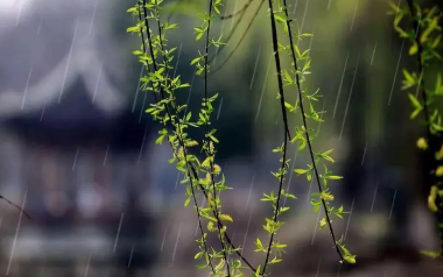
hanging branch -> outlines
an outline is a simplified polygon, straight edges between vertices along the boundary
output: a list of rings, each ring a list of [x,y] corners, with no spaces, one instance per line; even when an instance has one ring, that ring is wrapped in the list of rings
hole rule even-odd
[[[173,149],[174,160],[178,162],[178,169],[184,171],[190,183],[189,197],[185,203],[186,206],[192,198],[197,209],[197,213],[199,218],[199,227],[203,236],[199,241],[203,250],[196,257],[204,256],[212,270],[215,273],[215,268],[210,261],[209,250],[206,245],[206,235],[203,230],[201,222],[201,217],[211,218],[204,211],[197,206],[196,195],[193,188],[196,186],[203,192],[205,198],[210,202],[210,196],[206,188],[202,185],[203,180],[199,178],[197,169],[194,164],[198,159],[194,156],[189,154],[187,148],[197,144],[195,141],[185,138],[186,134],[182,132],[185,125],[196,126],[194,123],[189,122],[190,114],[177,123],[178,115],[178,110],[183,110],[186,105],[177,106],[173,94],[174,89],[187,87],[190,85],[180,83],[179,76],[172,81],[166,73],[169,71],[158,67],[155,56],[147,59],[142,56],[147,50],[142,46],[143,52],[135,51],[135,54],[139,56],[142,63],[146,65],[153,64],[154,70],[149,78],[143,77],[142,80],[144,89],[152,90],[157,86],[163,98],[146,111],[157,120],[161,120],[165,125],[168,121],[176,130],[176,144],[174,141],[174,136],[169,136],[171,148]],[[174,49],[169,51],[165,49],[163,41],[162,29],[174,29],[176,25],[172,25],[166,22],[162,27],[158,15],[158,3],[156,4],[153,11],[159,27],[159,37],[154,44],[149,31],[149,25],[146,5],[129,9],[128,11],[135,14],[139,13],[140,20],[139,8],[142,9],[145,16],[144,22],[147,26],[148,42],[151,48],[151,54],[156,55],[153,50],[156,46],[161,45],[159,51],[162,55],[164,62],[164,68],[170,69],[168,62],[170,58],[169,55]],[[230,247],[251,270],[257,270],[242,256],[239,248],[235,248],[229,236],[224,232],[223,236]],[[217,212],[212,209],[210,209],[214,216],[217,217],[217,225],[223,230],[227,229],[220,220],[222,215],[218,216]],[[155,143],[160,143],[168,134],[168,130],[164,129],[159,132],[160,136]],[[140,27],[129,27],[128,32],[140,33]],[[175,107],[175,115],[170,112],[169,105]],[[172,91],[166,91],[170,96],[165,98],[165,87]],[[161,111],[166,111],[166,116],[160,116]],[[153,83],[152,87],[147,86],[148,83]],[[216,183],[220,185],[224,186],[223,183]]]
[[[408,39],[412,44],[409,50],[409,55],[416,55],[417,69],[418,72],[410,72],[406,69],[403,69],[404,78],[402,82],[402,90],[407,90],[416,86],[416,94],[408,93],[409,99],[414,109],[409,118],[414,119],[423,111],[426,130],[426,135],[417,140],[417,147],[422,150],[425,150],[425,162],[424,167],[426,174],[424,177],[424,183],[429,187],[428,207],[432,212],[436,213],[437,223],[437,227],[440,239],[440,249],[438,252],[434,251],[422,251],[422,253],[433,257],[441,257],[443,249],[443,143],[442,136],[443,132],[442,115],[438,108],[434,104],[437,97],[443,95],[443,87],[440,73],[437,75],[435,87],[433,89],[426,87],[424,80],[426,62],[434,59],[443,60],[436,48],[441,47],[442,28],[438,25],[443,13],[435,6],[430,9],[422,7],[411,0],[407,0],[407,9],[393,3],[390,4],[392,10],[391,14],[395,14],[394,28],[403,39]],[[405,31],[400,27],[400,23],[405,16],[408,16],[412,23],[410,29]],[[420,92],[421,100],[416,98]]]
[[[303,126],[306,131],[305,134],[305,138],[307,145],[313,168],[319,193],[322,195],[323,191],[320,181],[319,173],[317,167],[313,149],[311,139],[307,130],[309,130],[306,117],[305,108],[303,102],[303,93],[301,88],[300,77],[297,61],[297,58],[295,52],[295,46],[289,13],[288,8],[287,0],[283,0],[283,7],[284,13],[286,17],[285,22],[288,33],[290,47],[292,59],[295,75],[296,85],[298,93],[298,101],[303,122]],[[324,198],[321,198],[321,202],[324,210],[326,219],[335,248],[339,256],[341,261],[345,260],[344,259],[339,246],[334,232],[329,214],[328,208]]]
[[[220,19],[224,20],[233,18],[234,17],[239,14],[241,14],[243,15],[247,9],[254,0],[248,0],[248,2],[242,6],[239,10],[233,12],[233,13],[226,15],[220,17]]]
[[[239,41],[223,62],[215,69],[209,73],[212,75],[216,73],[224,67],[230,60],[236,52],[242,43],[253,24],[258,15],[259,12],[261,8],[265,2],[265,0],[261,0],[260,4],[259,5],[254,13],[253,17],[249,22],[244,32]],[[218,56],[221,51],[225,47],[221,48],[217,55]],[[215,58],[217,56],[214,56],[211,60]],[[229,41],[229,36],[228,39]]]
[[[267,230],[270,235],[269,241],[266,253],[265,261],[262,268],[261,275],[264,275],[270,260],[271,249],[275,247],[274,242],[275,233],[281,225],[278,221],[278,217],[281,212],[280,207],[282,195],[284,196],[283,186],[284,178],[289,167],[289,160],[286,159],[287,153],[289,133],[289,127],[285,105],[285,101],[283,85],[282,70],[280,59],[277,28],[276,25],[273,5],[272,0],[268,0],[269,9],[271,24],[272,43],[277,74],[278,88],[278,94],[280,101],[283,123],[283,144],[279,150],[282,156],[280,160],[281,166],[278,172],[273,175],[279,180],[279,187],[276,199],[273,202],[274,207],[273,224],[274,228],[270,228]]]

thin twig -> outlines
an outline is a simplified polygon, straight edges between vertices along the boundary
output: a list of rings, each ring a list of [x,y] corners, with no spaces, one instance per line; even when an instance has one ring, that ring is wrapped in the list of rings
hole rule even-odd
[[[214,74],[223,68],[227,62],[231,59],[238,49],[243,41],[245,39],[248,32],[252,26],[261,8],[265,2],[265,0],[261,0],[261,2],[255,12],[252,19],[249,22],[242,36],[239,41],[233,49],[228,56],[217,68],[210,72],[210,76]],[[221,48],[220,51],[218,52],[221,52]],[[219,53],[216,54],[219,55]],[[215,57],[214,55],[213,59]]]
[[[215,59],[226,47],[226,45],[227,43],[228,45],[231,40],[238,27],[240,26],[240,24],[244,18],[245,12],[246,14],[247,9],[243,9],[240,15],[240,16],[231,30],[230,30],[228,35],[225,40],[227,42],[225,42],[226,44],[220,46],[217,53],[212,56],[209,60],[209,64],[211,64]],[[243,34],[244,37],[247,34]],[[212,74],[211,72],[210,74]]]
[[[143,53],[147,53],[146,44],[146,40],[143,31],[143,27],[141,24],[142,21],[143,23],[142,14],[142,9],[141,5],[139,5],[139,9],[138,16],[140,23],[140,30],[142,42],[142,49]],[[157,96],[155,92],[153,90],[153,95],[156,102],[158,102]],[[150,48],[152,49],[152,43],[151,43],[149,39]],[[152,54],[152,50],[151,51],[151,56]],[[139,89],[138,87],[137,89]]]
[[[194,165],[189,162],[187,158],[187,150],[180,131],[178,135],[180,145],[183,149],[185,153],[185,160],[187,168],[192,172],[192,177],[196,180],[206,199],[209,199],[205,189],[199,182],[200,178],[199,178],[197,170]],[[254,272],[257,271],[237,249],[235,252],[246,265]],[[150,37],[149,27],[149,23],[147,20],[147,11],[145,7],[143,10],[145,18],[145,24],[148,31],[148,41],[151,48],[152,44]],[[226,240],[232,248],[236,248],[229,237],[225,231],[224,236]],[[157,68],[156,63],[154,56],[152,56],[154,71]],[[224,227],[224,225],[218,217],[217,222],[219,226]],[[190,185],[192,189],[194,185],[191,176],[189,176],[191,184]],[[168,107],[166,107],[167,112],[169,117],[172,118],[171,114]],[[199,206],[196,206],[199,219],[201,221],[199,210]],[[161,90],[162,97],[164,100],[163,90],[161,86],[160,90]],[[199,224],[201,232],[204,232],[200,223]],[[211,262],[210,261],[210,265],[213,270],[211,271],[215,272]],[[146,0],[141,0],[144,4],[146,7]],[[151,55],[153,55],[152,47],[151,49]],[[211,211],[215,214],[213,210]],[[207,252],[207,248],[205,251]]]
[[[238,10],[233,12],[233,13],[226,15],[220,17],[220,19],[224,20],[233,18],[235,16],[241,13],[245,13],[244,12],[250,5],[254,0],[250,0],[245,4]]]
[[[205,253],[209,253],[205,238],[204,237],[204,233],[203,227],[201,221],[202,221],[200,213],[200,208],[198,205],[194,189],[193,179],[189,178],[190,180],[191,192],[196,209],[199,227],[199,229],[203,239],[203,246]],[[154,74],[157,70],[157,67],[154,54],[153,52],[151,36],[150,35],[149,23],[147,17],[148,15],[146,5],[146,0],[142,0],[144,19],[147,31],[147,36],[150,47],[151,53],[151,57],[153,62]],[[210,256],[209,257],[208,262],[212,272],[214,273],[216,272]],[[181,132],[179,132],[178,136],[184,150],[186,149],[183,141],[183,137],[181,136]],[[163,99],[165,98],[162,86],[160,86],[161,95]],[[186,163],[189,169],[189,162],[185,153],[184,157]],[[172,118],[168,106],[165,107],[170,118]],[[188,175],[190,178],[189,170]],[[156,8],[157,6],[157,0],[156,2]],[[158,24],[161,24],[158,20]]]
[[[0,195],[0,199],[2,199],[17,209],[22,213],[30,220],[32,220],[30,215],[24,210],[25,209],[21,207],[11,201],[2,195]]]
[[[209,66],[208,59],[210,43],[210,33],[212,16],[213,4],[213,0],[209,0],[208,17],[207,21],[206,38],[205,48],[204,63],[204,98],[206,103],[206,107],[209,107],[208,102],[209,104],[208,95],[208,68]],[[230,268],[228,260],[226,251],[227,251],[223,236],[222,235],[222,228],[221,221],[219,215],[219,213],[216,202],[212,209],[216,218],[217,222],[217,228],[219,239],[221,246],[223,254],[223,258],[225,262],[227,270],[227,277],[231,276]],[[218,198],[217,197],[217,193],[215,184],[214,173],[214,166],[212,160],[210,163],[210,174],[213,191],[214,199]],[[214,153],[207,153],[212,156]],[[210,205],[209,201],[207,205]],[[208,127],[209,122],[207,122]]]
[[[278,35],[275,20],[274,11],[273,7],[272,0],[268,0],[270,17],[271,21],[272,37],[272,41],[274,53],[276,67],[280,100],[281,107],[284,126],[283,127],[284,142],[283,143],[283,154],[281,168],[279,185],[279,189],[277,197],[273,219],[274,222],[277,223],[283,186],[284,176],[283,172],[286,166],[286,160],[289,131],[287,116],[287,110],[286,112],[284,93],[283,87],[282,70],[278,48]],[[266,254],[265,262],[260,275],[264,275],[269,262],[270,255],[274,239],[275,233],[273,231],[270,237],[268,248]]]
[[[169,22],[171,18],[174,14],[175,12],[180,6],[184,0],[177,0],[174,6],[168,15],[166,20]]]
[[[289,18],[289,14],[287,0],[283,0],[284,10],[286,18],[286,25],[288,29],[289,37],[289,41],[294,65],[294,69],[296,73],[296,82],[302,118],[304,129],[305,127],[305,135],[315,175],[319,192],[322,193],[323,191],[321,185],[318,171],[315,159],[312,145],[311,140],[309,136],[307,122],[304,110],[303,99],[300,80],[299,74],[297,73],[298,69],[297,60],[295,53],[294,44],[291,27],[291,21]],[[343,255],[339,249],[335,234],[332,225],[326,203],[324,199],[321,199],[322,205],[324,209],[326,220],[327,221],[331,236],[337,252],[342,262],[343,260]]]
[[[426,134],[428,141],[430,147],[426,154],[428,161],[435,160],[432,152],[435,147],[438,149],[439,146],[435,136],[431,133],[431,127],[430,114],[428,104],[428,97],[424,81],[424,68],[422,59],[423,53],[423,45],[421,41],[421,29],[420,22],[417,18],[417,14],[414,5],[413,0],[407,0],[407,4],[412,18],[412,24],[415,31],[415,35],[414,39],[418,47],[417,52],[417,59],[418,73],[420,77],[418,86],[421,88],[421,93],[423,105],[423,110],[426,123]],[[438,223],[443,223],[443,212],[440,208],[437,212],[437,219]],[[438,228],[440,239],[440,250],[443,251],[443,231],[439,228]],[[430,164],[426,163],[430,168],[425,169],[429,172],[438,166],[433,165],[429,162]],[[439,195],[437,195],[438,199],[442,202],[443,198]],[[425,179],[425,184],[428,180],[428,175]]]
[[[417,57],[418,72],[420,77],[420,82],[418,85],[421,89],[421,94],[423,102],[423,108],[424,114],[427,126],[426,130],[428,139],[430,141],[432,136],[430,128],[430,115],[427,103],[428,103],[427,94],[424,81],[423,74],[424,73],[422,60],[423,50],[423,46],[420,40],[421,34],[421,29],[418,21],[416,18],[416,12],[413,4],[413,0],[407,0],[408,7],[410,11],[412,17],[413,23],[413,27],[415,31],[415,42],[418,46]]]

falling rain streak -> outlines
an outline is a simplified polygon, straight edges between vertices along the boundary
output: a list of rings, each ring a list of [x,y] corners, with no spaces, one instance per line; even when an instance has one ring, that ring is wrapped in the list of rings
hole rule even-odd
[[[162,252],[164,248],[165,240],[168,233],[168,228],[166,228],[164,233],[160,249],[160,252]]]
[[[216,120],[219,120],[222,107],[223,101],[223,99],[225,98],[221,97],[220,103],[218,108]]]
[[[93,27],[94,27],[95,18],[98,5],[99,1],[100,0],[96,0],[96,2],[95,2],[93,11],[92,15],[91,22],[89,30],[89,35],[91,35]]]
[[[120,234],[121,229],[124,216],[124,213],[121,213],[120,220],[117,232],[114,243],[113,249],[113,253],[115,253],[117,247]]]
[[[356,15],[357,13],[358,8],[359,4],[359,0],[357,0],[356,3],[356,4],[353,15],[351,24],[350,29],[351,32],[353,29],[354,24]]]
[[[110,145],[108,144],[106,149],[103,162],[103,166],[107,165],[106,164],[106,163],[108,156],[109,149]]]
[[[348,113],[348,109],[350,104],[351,96],[352,98],[353,89],[355,81],[357,75],[357,71],[359,66],[360,58],[360,54],[359,54],[355,68],[354,75],[352,81],[348,98],[345,110],[344,118],[343,119],[340,133],[339,138],[339,140],[341,140],[343,133],[344,128]]]
[[[314,244],[318,228],[318,224],[320,220],[320,216],[322,213],[323,212],[319,210],[317,214],[317,219],[316,217],[315,225],[313,233],[311,240],[311,247]]]
[[[88,277],[87,276],[89,270],[91,258],[91,255],[89,255],[87,263],[85,269],[84,277]]]
[[[72,171],[73,171],[75,170],[78,157],[80,148],[78,147],[77,146],[76,152],[73,163],[72,167]]]
[[[178,244],[180,237],[182,225],[182,222],[180,222],[180,223],[177,234],[175,243],[174,248],[172,255],[172,259],[171,266],[172,267],[175,260],[176,253]]]
[[[372,200],[370,212],[372,213],[373,211],[375,202],[378,189],[379,183],[378,181],[376,184],[375,190],[373,196],[373,200]]]
[[[351,206],[351,210],[350,210],[348,219],[345,230],[344,236],[344,240],[346,240],[349,228],[352,215],[355,202],[355,198],[354,196]]]
[[[374,46],[372,55],[370,64],[372,67],[374,59],[376,51],[377,46],[377,42],[376,41]]]
[[[362,158],[361,165],[362,166],[363,166],[365,161],[367,150],[368,144],[366,141],[365,146]]]
[[[309,1],[306,1],[305,8],[303,14],[301,23],[300,27],[300,31],[298,32],[302,33],[305,21],[305,20],[307,13],[310,1],[311,0],[307,0]]]
[[[392,202],[391,207],[388,218],[390,220],[392,216],[393,211],[396,197],[397,193],[398,190],[396,189],[394,193],[393,199]]]
[[[389,97],[388,102],[388,106],[390,106],[396,82],[397,76],[399,69],[401,59],[405,42],[405,39],[402,40],[401,48],[399,54],[399,56],[397,62],[396,68],[393,80],[392,86]]]
[[[262,90],[261,94],[257,111],[255,118],[255,122],[257,122],[261,109],[262,102],[264,93],[266,90],[267,83],[269,72],[270,66],[271,68],[271,63],[273,56],[272,54],[269,58],[268,64],[265,77],[264,80],[262,88]]]
[[[41,114],[40,117],[40,123],[43,119],[46,107],[47,102],[45,101],[44,101]]]
[[[18,223],[16,229],[14,238],[10,254],[8,264],[6,271],[6,275],[8,276],[10,272],[10,270],[14,256],[16,244],[17,243],[18,235],[21,225],[22,218],[24,213],[22,212],[20,212]],[[21,206],[21,210],[24,211],[28,193],[28,188],[27,188],[24,195],[22,204]]]
[[[62,102],[61,101],[64,90],[69,68],[74,47],[74,45],[78,29],[79,22],[79,18],[77,18],[75,22],[74,32],[70,48],[68,57],[65,68],[64,75],[62,82],[59,96],[58,103]]]
[[[132,245],[130,255],[128,262],[127,268],[130,268],[133,256],[134,250],[135,245]]]
[[[348,52],[345,61],[345,63],[343,71],[340,82],[337,94],[337,96],[335,104],[332,118],[335,119],[336,114],[339,101],[340,96],[342,89],[344,79],[347,66],[348,58],[349,58],[349,54]]]
[[[23,97],[21,106],[21,110],[23,110],[25,103],[27,95],[29,89],[29,85],[32,73],[33,66],[31,66],[29,71],[27,80],[25,89]]]
[[[246,243],[248,235],[250,225],[253,211],[253,209],[250,209],[248,221],[246,231],[244,236],[241,252],[242,256],[244,251],[244,250],[246,247]]]
[[[251,184],[249,190],[248,196],[247,198],[245,210],[249,209],[248,208],[249,203],[253,188],[256,174],[254,171],[254,174],[252,178]]]
[[[250,84],[249,88],[251,91],[253,86],[256,73],[258,64],[260,59],[261,49],[262,49],[262,45],[260,45],[259,48],[255,62],[254,68]]]
[[[139,92],[140,92],[141,86],[141,79],[143,75],[144,71],[144,65],[142,64],[138,81],[135,93],[132,109],[132,112],[136,111],[135,110],[136,105]]]
[[[98,75],[95,88],[94,91],[92,99],[92,103],[96,102],[95,101],[95,100],[99,86],[103,68],[103,63],[100,67],[98,74]]]

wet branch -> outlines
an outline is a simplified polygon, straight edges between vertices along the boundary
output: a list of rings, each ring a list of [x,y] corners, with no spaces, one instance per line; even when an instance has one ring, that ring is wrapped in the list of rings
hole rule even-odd
[[[204,100],[206,103],[206,107],[209,107],[208,88],[208,68],[209,66],[208,59],[210,43],[210,33],[212,20],[213,0],[209,0],[208,17],[207,21],[206,38],[205,48],[204,63]],[[227,272],[227,277],[231,276],[230,268],[227,255],[227,251],[224,238],[222,235],[222,230],[223,226],[220,224],[221,222],[219,215],[219,211],[216,202],[213,208],[211,206],[214,215],[217,221],[217,230],[223,254],[223,258],[226,264]],[[214,199],[217,199],[217,192],[215,184],[214,173],[214,165],[212,159],[210,162],[210,173],[211,183],[213,191],[213,195]],[[209,149],[207,154],[213,157],[214,153]],[[209,126],[210,122],[206,122],[206,125]],[[208,203],[209,207],[210,205],[209,201]]]
[[[417,63],[419,76],[419,83],[418,85],[421,90],[421,94],[423,105],[423,109],[426,125],[426,132],[427,140],[429,144],[429,148],[427,152],[426,151],[427,161],[425,164],[430,168],[427,168],[428,174],[435,168],[437,168],[438,164],[435,159],[433,155],[433,149],[438,149],[438,138],[432,134],[431,130],[431,126],[430,113],[428,105],[428,94],[425,87],[424,78],[424,68],[422,58],[424,50],[423,45],[420,38],[422,33],[420,22],[421,19],[417,19],[417,14],[416,10],[414,6],[413,0],[407,0],[408,9],[411,14],[412,20],[412,24],[415,31],[415,35],[414,40],[418,47],[417,52]],[[438,209],[436,217],[439,224],[443,222],[443,211],[440,209]],[[441,228],[438,228],[438,231],[440,239],[440,251],[443,251],[443,232]],[[437,195],[440,203],[443,202],[443,198],[441,196]],[[426,184],[428,181],[429,175],[427,175],[424,180]],[[430,162],[434,160],[434,163]]]
[[[413,0],[407,0],[408,7],[411,14],[413,27],[415,31],[415,42],[418,46],[417,57],[418,72],[420,77],[420,81],[418,85],[421,89],[421,94],[423,102],[424,114],[427,126],[427,135],[429,142],[432,136],[431,132],[430,123],[430,116],[429,109],[427,103],[428,103],[427,94],[423,78],[423,71],[424,73],[423,66],[422,58],[423,52],[423,45],[420,40],[421,34],[421,29],[419,25],[419,22],[416,17],[417,17],[413,2]]]
[[[294,65],[294,69],[296,73],[296,82],[302,118],[304,129],[305,127],[305,135],[315,175],[317,182],[319,193],[323,192],[320,181],[318,170],[315,159],[312,145],[311,140],[309,136],[307,122],[304,110],[303,99],[299,74],[297,73],[298,69],[297,60],[294,47],[294,41],[291,28],[291,21],[289,15],[287,0],[283,0],[284,11],[286,18],[286,25],[288,29],[289,37],[289,41]],[[333,242],[335,246],[337,253],[343,262],[343,255],[339,249],[335,234],[332,225],[326,203],[322,197],[321,201],[324,209],[325,215]]]
[[[196,210],[198,221],[199,229],[203,239],[203,246],[205,253],[209,253],[205,238],[204,237],[204,232],[202,224],[202,219],[200,213],[200,208],[198,205],[194,188],[193,178],[191,178],[190,174],[188,169],[187,173],[190,181],[191,192]],[[148,19],[148,15],[146,5],[146,0],[141,0],[141,4],[143,7],[144,20],[146,27],[147,31],[147,37],[150,49],[151,58],[153,63],[154,74],[157,70],[157,66],[152,46],[152,42],[149,25]],[[180,130],[178,135],[179,141],[185,152],[186,149],[181,132]],[[212,272],[215,273],[215,269],[210,256],[208,262]],[[187,158],[186,151],[184,156],[187,167],[190,168],[190,163]],[[165,99],[163,89],[160,85],[160,90],[162,99]],[[172,118],[171,113],[168,106],[165,106],[169,117]],[[172,151],[174,149],[171,144]],[[158,102],[157,98],[155,102]],[[145,42],[143,40],[143,45]]]
[[[197,204],[193,187],[194,187],[193,179],[196,180],[206,199],[208,199],[207,193],[204,187],[200,184],[199,180],[200,180],[197,169],[195,167],[187,158],[187,147],[185,146],[183,138],[180,131],[178,135],[180,146],[183,147],[186,166],[188,169],[187,173],[190,180],[191,192],[194,199],[194,203],[196,206],[199,223],[199,228],[203,236],[204,231],[201,222],[201,218],[199,210],[199,206]],[[150,34],[149,23],[147,17],[146,0],[141,0],[143,3],[143,12],[145,17],[144,20],[146,26],[147,32],[147,37],[150,49],[151,56],[153,61],[153,67],[156,72],[157,66],[153,54],[152,42]],[[235,250],[235,252],[244,263],[255,273],[256,270],[246,259],[240,252],[239,250]],[[231,247],[235,249],[235,247],[227,233],[225,231],[224,236],[226,240]],[[217,214],[217,224],[222,228],[224,227],[223,223],[222,223]],[[166,108],[169,117],[172,118],[171,113],[167,105]],[[160,85],[160,89],[162,96],[162,98],[165,99],[163,89]],[[210,266],[213,272],[215,271],[210,258]],[[206,253],[208,253],[207,247],[205,241],[203,241]],[[216,214],[214,210],[211,210],[215,217]],[[143,40],[143,45],[145,42]],[[174,153],[175,157],[177,155]],[[172,144],[171,147],[173,149]]]
[[[252,19],[249,22],[242,36],[239,41],[228,56],[215,70],[211,71],[210,75],[214,74],[223,68],[226,64],[233,56],[240,46],[243,41],[246,37],[246,36],[257,16],[261,8],[265,2],[265,0],[261,0],[261,2],[255,12]],[[220,51],[224,48],[221,48],[219,52],[222,52]],[[211,59],[214,59],[216,56],[215,56]]]
[[[285,169],[287,150],[289,134],[289,130],[287,116],[287,111],[285,105],[285,99],[284,95],[282,73],[282,69],[280,61],[280,55],[278,49],[278,37],[273,7],[272,0],[268,0],[271,23],[272,39],[272,43],[274,52],[275,62],[277,74],[279,93],[283,120],[283,133],[284,137],[283,148],[283,154],[281,168],[281,174],[279,183],[279,187],[273,219],[274,223],[277,223],[282,193],[284,177],[283,170]],[[268,248],[266,254],[265,262],[260,275],[264,275],[269,262],[270,255],[274,239],[275,233],[273,231],[270,237]]]
[[[17,209],[22,213],[30,220],[32,220],[30,215],[24,210],[25,209],[21,207],[11,201],[2,195],[0,195],[0,199],[2,199],[8,203],[10,205],[11,205]]]
[[[220,19],[224,20],[233,18],[234,17],[239,14],[244,14],[244,13],[250,5],[254,0],[249,0],[245,5],[238,10],[233,12],[233,13],[226,15],[220,17]]]
[[[226,45],[227,43],[228,45],[237,29],[244,18],[245,12],[246,14],[247,9],[243,9],[245,10],[242,10],[241,14],[237,21],[236,20],[235,24],[229,32],[228,36],[226,38]],[[221,52],[222,52],[225,47],[225,45],[221,45],[216,53],[209,59],[209,63],[211,64],[220,53]],[[244,37],[247,34],[243,34]],[[212,71],[210,74],[212,75]]]

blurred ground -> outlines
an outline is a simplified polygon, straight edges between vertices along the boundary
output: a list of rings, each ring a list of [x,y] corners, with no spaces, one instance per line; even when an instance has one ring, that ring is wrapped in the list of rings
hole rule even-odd
[[[414,277],[429,276],[443,276],[443,265],[417,254],[418,249],[428,249],[436,242],[431,230],[423,227],[429,225],[429,218],[425,210],[416,206],[411,227],[411,241],[403,244],[389,245],[385,239],[388,221],[386,214],[354,214],[350,221],[348,230],[346,232],[347,219],[334,221],[337,234],[346,233],[346,245],[357,255],[358,263],[353,266],[340,266],[327,231],[316,231],[316,216],[309,205],[299,205],[277,237],[279,241],[290,246],[284,257],[284,263],[272,267],[272,276],[347,276],[351,277],[408,276]],[[124,240],[103,231],[97,226],[92,225],[70,229],[37,229],[24,217],[16,240],[17,214],[7,208],[1,219],[1,244],[2,258],[0,262],[0,271],[7,272],[12,276],[24,277],[57,276],[122,276],[125,269],[113,262],[115,244],[125,244]],[[136,276],[207,276],[204,271],[194,269],[197,262],[192,258],[196,252],[196,218],[191,208],[182,209],[181,199],[165,208],[156,226],[158,237],[150,237],[152,244],[148,244],[158,256],[158,260],[151,269],[140,270]],[[225,211],[233,216],[235,222],[227,227],[235,245],[245,244],[244,255],[251,261],[257,263],[257,259],[263,259],[262,255],[253,254],[253,240],[258,236],[264,238],[261,229],[263,217],[269,210],[258,201],[259,195],[255,193],[249,194],[248,190],[239,190],[234,193],[230,192],[224,195]],[[250,197],[247,209],[244,200]]]

